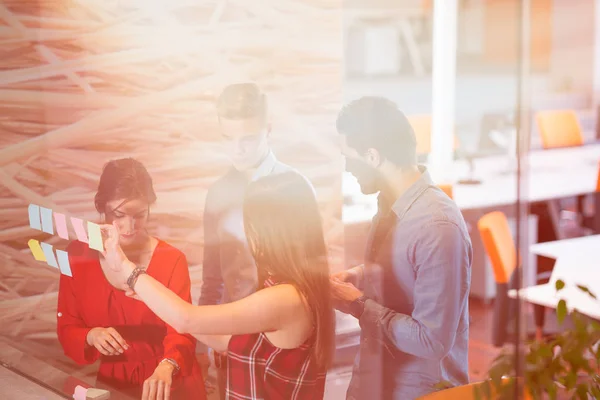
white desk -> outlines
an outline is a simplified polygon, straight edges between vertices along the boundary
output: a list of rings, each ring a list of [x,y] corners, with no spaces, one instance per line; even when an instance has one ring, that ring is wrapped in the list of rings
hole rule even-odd
[[[537,202],[578,196],[595,192],[600,158],[600,144],[589,144],[579,147],[534,151],[529,154],[524,169],[525,175],[522,179],[526,180],[525,191],[522,195],[521,201]],[[453,184],[453,198],[462,211],[473,210],[492,209],[517,204],[517,183],[516,168],[509,167],[509,159],[505,156],[496,156],[474,160],[476,178],[481,179],[482,183],[477,185]],[[370,220],[376,211],[376,202],[373,196],[361,204],[343,207],[343,223],[358,223]],[[468,164],[463,160],[455,162],[452,175],[458,180],[468,175]]]
[[[528,302],[556,309],[559,300],[564,299],[569,309],[576,309],[580,312],[593,318],[600,319],[600,302],[578,289],[576,285],[581,285],[586,287],[597,296],[600,296],[600,263],[597,258],[600,253],[600,234],[586,237],[549,242],[531,246],[531,252],[557,259],[549,282],[545,284],[532,286],[519,290],[519,296]],[[565,288],[557,292],[555,286],[557,280],[565,281]],[[517,290],[511,290],[508,295],[514,299],[517,295]]]
[[[567,286],[557,293],[554,284],[549,283],[521,289],[519,292],[521,298],[530,303],[544,306],[555,309],[562,298],[567,302],[567,307],[571,312],[574,308],[581,313],[595,319],[600,319],[600,303],[581,291],[577,287],[571,286]],[[516,298],[516,291],[509,291],[509,297]]]
[[[589,255],[593,259],[597,259],[600,255],[600,235],[591,235],[582,237],[548,242],[535,244],[530,247],[530,251],[534,254],[556,259],[563,255],[567,257],[569,253],[573,253]]]

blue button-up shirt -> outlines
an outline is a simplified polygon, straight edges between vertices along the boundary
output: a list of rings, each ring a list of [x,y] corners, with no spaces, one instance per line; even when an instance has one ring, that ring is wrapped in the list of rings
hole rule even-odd
[[[426,169],[420,166],[422,176],[393,204],[391,212],[381,211],[375,216],[364,269],[363,289],[368,299],[359,322],[361,327],[361,343],[348,393],[348,399],[387,399],[410,400],[434,391],[433,386],[442,381],[448,381],[456,385],[468,384],[468,346],[469,324],[468,297],[471,277],[472,247],[465,222],[456,204],[433,183]]]

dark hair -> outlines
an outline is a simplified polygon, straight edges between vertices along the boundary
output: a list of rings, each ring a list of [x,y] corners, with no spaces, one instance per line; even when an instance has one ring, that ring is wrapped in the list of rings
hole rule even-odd
[[[260,288],[265,280],[271,275],[278,281],[293,285],[303,296],[310,310],[316,334],[316,339],[313,350],[313,358],[320,370],[326,370],[332,360],[335,343],[335,323],[329,278],[329,267],[321,217],[313,190],[305,178],[295,172],[285,172],[264,177],[252,182],[247,189],[243,210],[245,230],[250,248],[256,262]]]
[[[253,83],[238,83],[227,86],[222,92],[217,101],[217,111],[219,118],[238,120],[253,118],[259,118],[266,119],[267,109],[267,105],[266,96],[262,93],[257,85]]]
[[[152,179],[143,164],[132,158],[124,158],[110,161],[104,165],[95,197],[95,208],[99,213],[104,214],[107,202],[118,199],[134,199],[141,198],[150,205],[156,201],[156,195],[153,188]]]
[[[338,132],[346,136],[348,145],[363,154],[370,148],[377,150],[383,157],[400,167],[416,165],[416,140],[414,131],[405,115],[400,111],[395,103],[385,98],[367,96],[354,101],[343,107],[338,115],[336,126]]]

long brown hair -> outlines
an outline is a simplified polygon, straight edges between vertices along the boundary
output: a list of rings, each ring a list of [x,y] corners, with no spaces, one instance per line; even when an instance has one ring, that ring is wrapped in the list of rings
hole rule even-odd
[[[259,289],[270,275],[280,282],[292,284],[304,297],[310,310],[316,334],[316,340],[313,349],[313,355],[318,367],[324,370],[330,365],[334,348],[335,320],[330,290],[328,261],[321,217],[313,190],[306,179],[296,172],[286,172],[261,178],[250,184],[246,193],[243,212],[245,232],[258,269]]]

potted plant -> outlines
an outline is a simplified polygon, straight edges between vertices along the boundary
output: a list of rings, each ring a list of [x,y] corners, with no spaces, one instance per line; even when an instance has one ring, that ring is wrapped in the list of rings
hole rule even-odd
[[[522,380],[519,384],[529,397],[535,399],[600,399],[600,323],[581,314],[575,310],[569,314],[566,301],[560,300],[556,310],[558,322],[562,325],[567,315],[570,315],[574,328],[561,332],[548,341],[531,341],[524,348]],[[516,376],[517,360],[514,347],[503,351],[494,361],[488,373],[489,379],[475,389],[475,398],[480,399],[514,399],[516,379],[505,379]],[[555,283],[557,292],[565,288],[565,283],[559,280]],[[586,287],[578,285],[580,289],[596,300],[595,294],[591,293]]]

